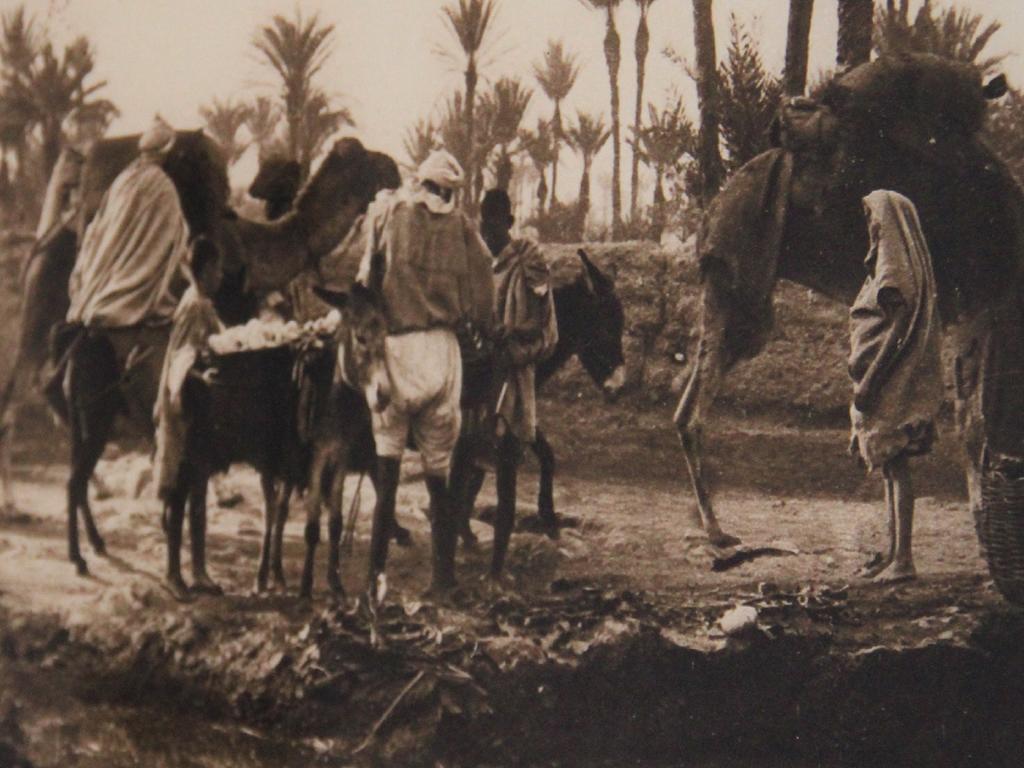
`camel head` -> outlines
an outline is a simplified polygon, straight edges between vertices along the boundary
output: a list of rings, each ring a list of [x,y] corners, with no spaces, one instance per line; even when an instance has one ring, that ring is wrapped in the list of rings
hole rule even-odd
[[[188,223],[191,237],[206,235],[214,238],[218,237],[228,204],[230,190],[226,163],[219,147],[202,129],[191,131],[179,131],[175,142],[162,164],[164,170],[174,183],[178,191],[183,213]]]
[[[386,188],[396,188],[400,183],[397,167],[391,158],[380,153],[369,151],[355,138],[347,137],[337,141],[314,174],[300,192],[294,205],[294,215],[308,235],[307,245],[312,256],[318,258],[326,254],[342,240],[358,216],[364,212],[379,190]]]
[[[385,341],[387,334],[387,325],[382,300],[378,292],[357,283],[347,292],[339,292],[318,288],[313,289],[318,297],[341,311],[342,321],[337,332],[337,352],[336,383],[347,385],[363,394],[372,411],[381,412],[387,408],[391,399],[391,385],[385,361]]]

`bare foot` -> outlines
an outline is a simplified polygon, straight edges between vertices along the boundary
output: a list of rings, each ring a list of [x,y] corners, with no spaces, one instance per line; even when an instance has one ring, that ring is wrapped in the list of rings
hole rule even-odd
[[[893,584],[912,580],[916,578],[916,570],[913,564],[902,564],[897,561],[893,561],[876,575],[872,578],[873,583],[884,584]]]
[[[880,552],[876,552],[855,572],[855,576],[866,579],[871,579],[878,575],[891,564],[891,557],[886,557]]]
[[[180,576],[168,578],[166,586],[174,598],[177,602],[187,603],[192,601],[193,597],[182,578]]]

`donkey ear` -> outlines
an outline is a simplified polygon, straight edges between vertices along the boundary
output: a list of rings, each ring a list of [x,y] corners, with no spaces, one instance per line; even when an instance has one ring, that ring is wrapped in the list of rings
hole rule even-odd
[[[326,303],[340,309],[345,309],[348,305],[349,301],[349,297],[348,293],[335,291],[314,286],[313,290],[315,294],[319,298]]]
[[[590,259],[583,249],[579,249],[577,252],[583,264],[584,268],[582,275],[585,284],[588,290],[592,293],[598,293],[600,289],[608,287],[612,285],[612,280],[599,269]]]

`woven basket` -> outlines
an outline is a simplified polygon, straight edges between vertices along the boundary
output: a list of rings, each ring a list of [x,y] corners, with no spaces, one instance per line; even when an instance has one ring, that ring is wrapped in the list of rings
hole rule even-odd
[[[982,509],[977,521],[977,533],[995,585],[1006,599],[1017,604],[1024,604],[1024,473],[1017,471],[1011,473],[987,469],[982,478]]]

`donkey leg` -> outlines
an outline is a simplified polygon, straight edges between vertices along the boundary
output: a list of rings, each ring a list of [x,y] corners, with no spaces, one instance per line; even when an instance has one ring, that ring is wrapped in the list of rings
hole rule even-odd
[[[289,482],[282,482],[280,492],[276,500],[276,511],[274,520],[271,559],[272,569],[276,588],[282,591],[287,591],[287,582],[283,567],[283,536],[289,513],[289,505],[293,490],[293,484]]]
[[[371,602],[375,603],[379,600],[378,585],[379,579],[385,572],[392,521],[394,519],[396,498],[400,477],[401,459],[394,457],[379,457],[377,463],[378,480],[376,484],[377,496],[372,526],[371,536],[368,581],[368,591]]]
[[[496,581],[501,576],[514,525],[516,501],[516,487],[518,463],[518,442],[512,435],[506,435],[501,441],[497,451],[496,476],[498,503],[495,524],[491,571],[490,576]]]
[[[307,600],[312,598],[314,578],[315,552],[320,539],[320,517],[323,498],[324,475],[328,470],[326,454],[317,453],[314,457],[309,479],[309,485],[305,499],[306,519],[304,533],[306,549],[300,585],[300,599]]]
[[[472,491],[475,473],[479,473],[482,486],[483,473],[473,465],[468,441],[460,437],[453,452],[449,482],[450,493],[448,502],[451,506],[458,532],[464,546],[471,549],[477,545],[477,538],[472,531],[469,523],[476,495]]]
[[[271,543],[275,517],[277,513],[276,494],[276,487],[272,477],[265,473],[261,473],[260,477],[262,494],[264,499],[264,524],[259,563],[255,587],[257,593],[266,592],[271,560]]]
[[[549,537],[555,539],[559,538],[559,522],[554,508],[553,491],[553,484],[556,465],[555,455],[550,444],[541,430],[537,429],[535,435],[535,440],[531,447],[539,462],[540,468],[540,474],[538,498],[538,515],[545,527]]]
[[[724,310],[715,299],[715,288],[708,283],[702,293],[702,308],[701,331],[697,356],[691,376],[673,418],[680,439],[697,504],[696,514],[692,514],[693,523],[701,526],[713,545],[721,547],[737,545],[741,540],[722,531],[713,510],[711,495],[704,471],[701,442],[703,417],[717,395],[724,370],[724,343],[725,323]]]
[[[188,506],[193,582],[193,592],[222,596],[223,590],[208,574],[206,564],[207,493],[209,477],[205,473],[195,472],[190,490]]]
[[[336,466],[331,485],[328,510],[329,518],[329,552],[327,572],[328,585],[332,593],[344,600],[345,592],[340,577],[340,544],[343,528],[343,496],[346,471],[346,461],[341,461]]]
[[[81,509],[89,540],[97,554],[105,553],[105,545],[96,528],[88,503],[88,482],[93,473],[107,441],[115,413],[112,407],[105,407],[101,404],[96,410],[79,412],[72,417],[71,442],[71,472],[68,482],[68,518],[69,556],[81,576],[87,574],[87,564],[80,552],[78,535],[77,514]]]

